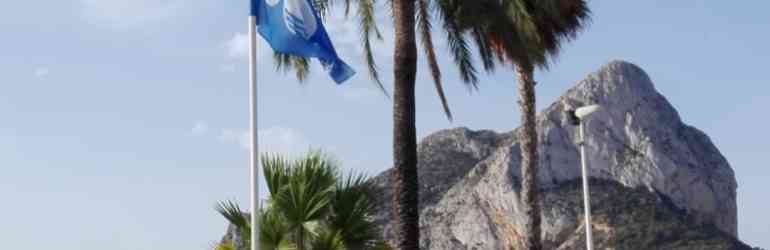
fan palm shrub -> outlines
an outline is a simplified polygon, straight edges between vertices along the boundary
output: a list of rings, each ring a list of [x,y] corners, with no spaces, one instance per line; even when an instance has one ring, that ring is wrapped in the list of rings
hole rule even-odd
[[[264,206],[259,212],[260,247],[264,250],[282,250],[287,249],[306,250],[383,249],[384,242],[379,239],[376,226],[373,221],[374,206],[369,196],[369,188],[368,179],[362,175],[349,174],[345,175],[340,173],[336,162],[321,153],[312,152],[293,160],[277,155],[266,155],[262,157],[263,170],[270,195]],[[240,241],[233,244],[239,250],[248,249],[251,229],[248,217],[234,202],[226,201],[218,204],[216,210],[236,228]]]

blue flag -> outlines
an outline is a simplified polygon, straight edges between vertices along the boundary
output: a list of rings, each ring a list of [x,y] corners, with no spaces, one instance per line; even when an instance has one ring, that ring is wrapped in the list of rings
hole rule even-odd
[[[259,34],[270,44],[274,51],[298,56],[318,58],[321,63],[336,83],[340,84],[354,75],[355,71],[339,58],[325,29],[311,2],[307,0],[251,0],[251,15],[256,17]]]

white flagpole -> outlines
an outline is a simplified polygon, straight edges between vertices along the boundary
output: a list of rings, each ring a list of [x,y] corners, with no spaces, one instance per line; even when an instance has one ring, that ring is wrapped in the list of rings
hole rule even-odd
[[[257,54],[256,33],[256,17],[250,14],[249,21],[249,38],[250,42],[249,57],[249,75],[250,83],[249,87],[250,109],[250,146],[251,196],[251,202],[250,206],[251,212],[251,250],[259,250],[259,224],[258,220],[259,204],[259,171],[258,167],[259,163],[258,135],[257,124],[258,119],[257,98],[258,94],[257,83],[257,65],[256,58]]]

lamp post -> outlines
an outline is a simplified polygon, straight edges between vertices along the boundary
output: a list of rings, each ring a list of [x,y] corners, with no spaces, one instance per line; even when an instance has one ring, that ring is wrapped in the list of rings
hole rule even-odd
[[[584,205],[585,219],[586,241],[587,250],[593,250],[593,241],[591,225],[591,211],[589,191],[589,184],[587,164],[585,149],[585,137],[584,120],[590,115],[600,109],[600,106],[596,105],[591,105],[578,108],[575,110],[568,110],[568,116],[572,125],[576,125],[579,126],[579,140],[578,144],[580,147],[581,162]]]

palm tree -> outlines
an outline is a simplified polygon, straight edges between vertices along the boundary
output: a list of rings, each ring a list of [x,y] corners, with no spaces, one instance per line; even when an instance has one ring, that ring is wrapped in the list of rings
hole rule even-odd
[[[431,33],[431,14],[437,14],[443,22],[443,26],[452,55],[461,75],[464,84],[475,88],[478,81],[469,48],[470,40],[482,38],[481,33],[472,36],[455,21],[454,14],[462,5],[475,5],[469,1],[423,0],[390,0],[392,17],[395,31],[393,101],[393,162],[395,170],[392,180],[395,184],[393,214],[397,225],[398,247],[402,249],[419,249],[419,188],[417,170],[417,156],[415,84],[418,58],[416,39],[417,25],[421,36],[421,43],[425,50],[433,82],[446,116],[451,122],[452,116],[444,91]],[[383,92],[387,93],[380,80],[371,47],[371,40],[382,38],[375,22],[375,0],[344,0],[345,14],[349,14],[350,6],[356,4],[356,15],[361,33],[361,39],[370,76]],[[285,70],[294,69],[299,80],[303,80],[310,69],[306,59],[287,55],[275,54],[277,68]],[[330,6],[335,1],[327,0],[311,0],[322,17],[326,15]],[[492,60],[484,59],[486,68],[487,62]]]
[[[270,196],[265,208],[260,210],[260,249],[272,250],[285,249],[308,250],[369,249],[381,249],[382,244],[376,232],[377,228],[371,217],[374,212],[374,207],[368,195],[370,193],[368,179],[362,175],[340,175],[335,162],[319,153],[310,153],[304,157],[291,161],[278,155],[262,157],[262,165]],[[236,227],[241,241],[220,244],[221,247],[231,243],[237,249],[245,249],[248,245],[251,229],[247,217],[234,202],[222,202],[217,207],[217,211]]]
[[[531,219],[528,224],[527,249],[539,249],[540,221],[536,187],[537,163],[537,142],[535,126],[535,101],[533,72],[536,67],[547,68],[549,59],[558,54],[562,41],[573,39],[588,19],[588,10],[584,0],[548,0],[544,1],[524,0],[490,0],[468,1],[446,0],[390,0],[395,30],[393,113],[393,160],[395,171],[393,178],[395,185],[394,200],[394,216],[397,223],[398,245],[400,249],[419,249],[419,186],[417,176],[417,151],[415,106],[415,85],[417,58],[416,32],[419,32],[433,81],[447,118],[451,121],[452,117],[442,86],[440,69],[437,62],[431,32],[431,14],[435,14],[441,19],[451,54],[465,84],[476,89],[478,81],[476,69],[471,58],[469,40],[474,41],[485,70],[492,71],[495,67],[495,59],[507,60],[515,65],[519,81],[520,104],[522,108],[522,193],[525,211]],[[381,90],[387,93],[380,80],[371,47],[371,39],[382,39],[375,20],[375,0],[343,0],[347,15],[353,3],[357,6],[356,14],[361,32],[361,39],[370,76]],[[285,70],[294,69],[299,79],[304,79],[309,70],[308,59],[276,54],[277,68]],[[325,16],[333,0],[311,0],[321,16]]]
[[[515,25],[507,29],[520,39],[516,41],[501,39],[499,30],[493,29],[488,35],[496,54],[512,63],[515,67],[518,83],[519,104],[521,108],[521,116],[522,128],[519,132],[521,140],[521,190],[524,212],[529,219],[525,224],[526,236],[524,240],[524,249],[542,249],[541,242],[541,216],[537,184],[538,162],[536,120],[536,108],[534,72],[535,66],[546,70],[550,61],[559,54],[562,43],[572,40],[586,25],[590,19],[590,11],[585,0],[549,0],[545,1],[523,0],[508,0],[503,2],[502,8]]]

